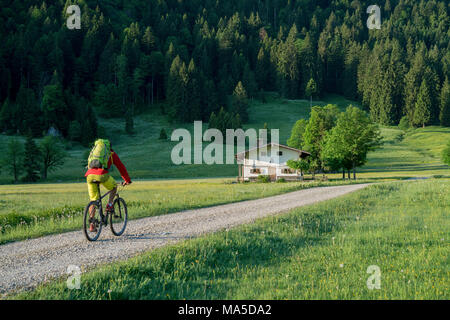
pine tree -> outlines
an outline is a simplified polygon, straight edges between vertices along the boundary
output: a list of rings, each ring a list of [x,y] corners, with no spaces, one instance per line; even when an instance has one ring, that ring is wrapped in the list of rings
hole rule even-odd
[[[408,118],[411,122],[411,125],[415,125],[414,121],[415,117],[415,112],[417,96],[418,95],[417,88],[421,86],[421,82],[420,82],[423,77],[425,67],[425,63],[423,58],[426,49],[422,46],[416,54],[409,70],[405,77],[405,86],[404,93],[405,109],[404,113]]]
[[[447,77],[442,87],[440,97],[440,113],[439,117],[440,123],[443,127],[444,126],[450,127],[450,89],[449,80]]]
[[[256,95],[258,86],[256,81],[255,76],[248,63],[247,62],[244,68],[242,80],[244,86],[247,90],[248,97],[252,98]]]
[[[417,98],[415,106],[414,118],[413,120],[415,125],[422,125],[423,128],[430,120],[431,116],[431,98],[430,98],[428,86],[425,79],[423,79],[421,84]]]
[[[232,118],[231,123],[231,129],[236,129],[234,130],[241,128],[242,128],[242,123],[240,117],[240,116],[241,115],[237,114]]]
[[[159,139],[160,140],[167,140],[168,136],[167,138],[167,134],[164,128],[162,128],[160,132]]]
[[[152,27],[147,27],[141,41],[144,51],[146,54],[150,54],[156,47],[156,38],[151,28]]]
[[[200,74],[198,72],[193,59],[191,60],[188,67],[188,82],[186,85],[187,88],[186,93],[187,94],[186,101],[187,99],[186,107],[188,111],[189,116],[186,117],[186,120],[189,121],[202,120],[201,92],[200,91],[202,87],[201,82]]]
[[[52,127],[56,128],[65,136],[67,136],[70,123],[69,115],[68,111],[68,107],[64,97],[63,89],[60,83],[58,83],[44,87],[44,91],[42,100],[42,104],[44,123],[44,127],[46,130]]]
[[[7,98],[3,104],[1,109],[0,112],[0,131],[4,131],[9,134],[13,134],[17,133],[17,124],[15,120],[17,117],[16,118],[17,111],[16,106],[11,102],[9,98]]]
[[[169,74],[167,90],[166,94],[168,102],[169,108],[168,112],[171,120],[188,121],[188,111],[186,107],[188,94],[187,91],[187,86],[189,82],[189,77],[187,69],[185,64],[178,55],[174,60],[170,69],[170,74]]]
[[[208,128],[217,128],[217,117],[213,111],[210,116],[208,124]]]
[[[306,96],[310,97],[310,108],[312,108],[312,99],[313,95],[317,93],[317,85],[315,81],[311,78],[308,82],[305,91]]]
[[[289,32],[288,36],[285,42],[279,47],[278,60],[278,68],[281,78],[281,89],[284,95],[290,98],[297,98],[299,95],[300,73],[299,51],[297,45],[297,41],[298,33],[295,23],[291,28]]]
[[[245,89],[241,81],[239,81],[233,93],[232,102],[232,112],[235,114],[239,114],[243,122],[244,123],[248,122],[248,110],[247,112],[248,107],[247,94]]]
[[[257,58],[256,69],[255,71],[257,75],[256,79],[259,89],[266,90],[270,89],[269,80],[269,62],[263,47],[261,47],[258,54]]]

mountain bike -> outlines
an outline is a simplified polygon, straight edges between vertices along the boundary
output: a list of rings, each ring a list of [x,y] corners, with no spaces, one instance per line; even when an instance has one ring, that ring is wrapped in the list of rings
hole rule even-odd
[[[103,226],[107,226],[109,222],[112,233],[116,236],[121,236],[126,229],[128,217],[127,206],[125,200],[119,196],[119,193],[125,186],[122,182],[117,189],[117,193],[113,202],[113,212],[104,214],[103,209],[102,200],[111,193],[111,191],[107,192],[98,200],[89,202],[84,211],[83,226],[83,231],[88,241],[96,241],[99,237]],[[90,225],[92,222],[95,226],[95,232],[90,231]],[[100,195],[100,182],[94,181],[94,183],[98,185]]]

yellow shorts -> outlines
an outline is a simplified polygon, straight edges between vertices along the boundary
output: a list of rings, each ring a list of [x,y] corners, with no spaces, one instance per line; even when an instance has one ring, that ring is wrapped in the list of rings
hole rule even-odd
[[[98,175],[94,175],[92,174],[87,176],[87,182],[90,201],[95,201],[100,199],[100,194],[99,189],[96,183],[92,182],[95,181],[100,182],[101,186],[102,185],[109,191],[113,190],[117,185],[117,184],[114,178],[108,174]]]

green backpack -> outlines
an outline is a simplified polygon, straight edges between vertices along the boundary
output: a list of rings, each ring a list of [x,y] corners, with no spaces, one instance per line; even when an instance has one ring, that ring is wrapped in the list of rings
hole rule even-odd
[[[88,167],[89,169],[96,168],[100,168],[107,169],[108,167],[108,162],[111,155],[111,151],[110,144],[109,140],[103,139],[99,139],[95,141],[95,144],[90,153],[88,160]]]

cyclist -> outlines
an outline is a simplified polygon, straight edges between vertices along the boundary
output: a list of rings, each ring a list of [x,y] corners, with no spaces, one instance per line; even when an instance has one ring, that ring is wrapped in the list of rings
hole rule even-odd
[[[108,140],[98,139],[95,143],[95,145],[89,157],[88,169],[85,175],[87,182],[90,201],[95,201],[100,199],[100,193],[97,184],[98,182],[105,187],[108,191],[111,191],[106,209],[109,214],[114,212],[113,202],[117,191],[117,184],[114,178],[109,173],[109,169],[113,163],[119,171],[121,176],[124,180],[123,184],[127,185],[132,183],[126,168],[112,148],[112,144]],[[108,158],[107,165],[102,164],[102,161],[98,161],[93,157],[96,160],[91,160],[91,156],[97,151],[105,157],[104,164]],[[96,232],[96,225],[90,222],[90,232]],[[92,210],[89,215],[93,217],[96,210]]]

